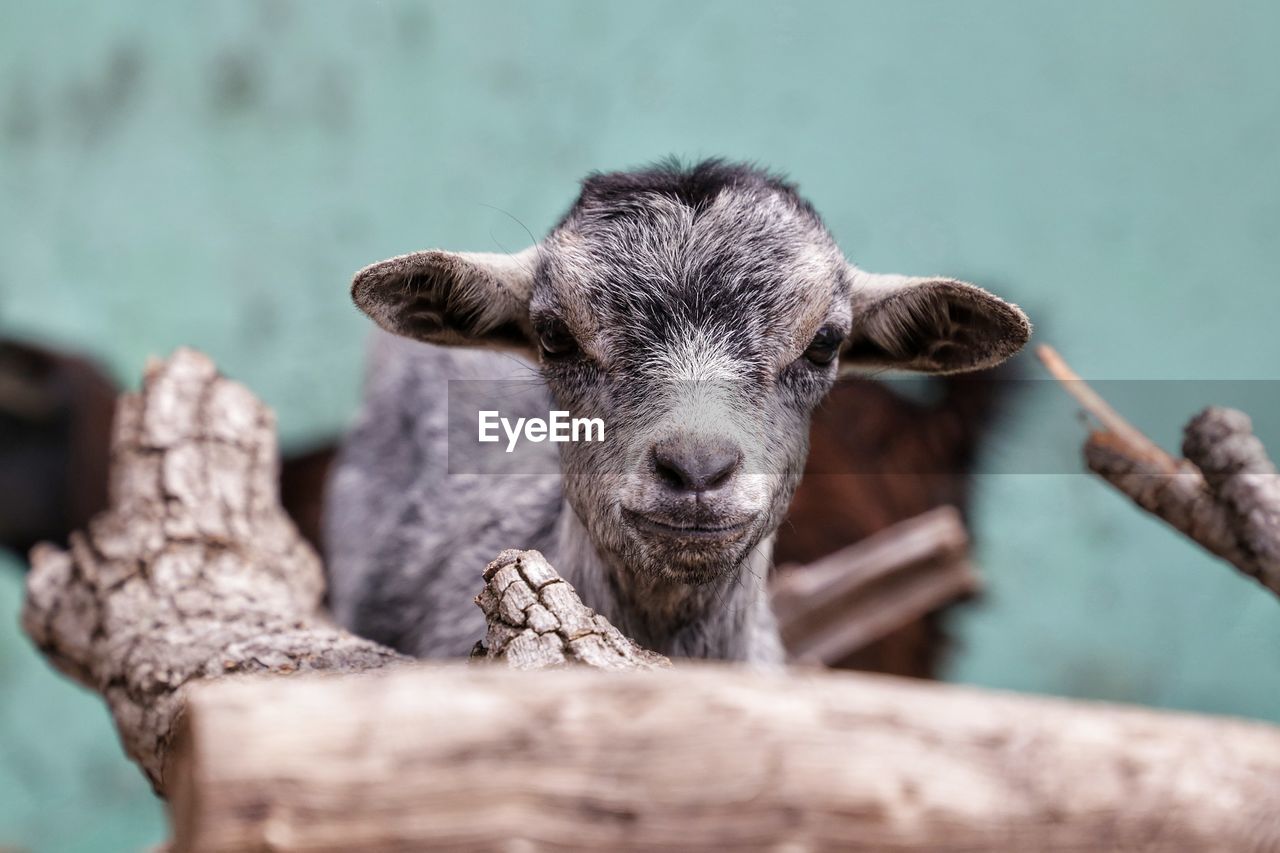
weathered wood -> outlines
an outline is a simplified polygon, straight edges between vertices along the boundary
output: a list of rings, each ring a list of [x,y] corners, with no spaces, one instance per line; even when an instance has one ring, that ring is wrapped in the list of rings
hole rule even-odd
[[[319,851],[540,849],[1060,851],[1271,851],[1280,846],[1280,729],[1260,724],[1004,694],[878,676],[826,673],[761,674],[722,666],[692,666],[656,673],[598,673],[581,669],[520,673],[483,668],[408,668],[362,676],[227,680],[195,689],[174,763],[179,779],[171,802],[178,850],[282,849]]]
[[[772,583],[772,601],[788,656],[795,662],[832,664],[930,612],[979,591],[981,581],[967,559],[969,539],[958,512],[953,507],[942,507],[901,522],[806,566],[780,568]]]
[[[1083,448],[1086,466],[1143,508],[1280,596],[1280,475],[1252,430],[1252,423],[1246,413],[1212,406],[1194,417],[1184,429],[1184,460],[1175,458],[1130,424],[1083,381],[1051,347],[1040,346],[1037,353],[1049,371],[1104,428],[1090,434]]]
[[[1199,468],[1218,503],[1227,510],[1236,538],[1259,582],[1280,595],[1280,475],[1260,440],[1253,433],[1251,419],[1244,412],[1211,406],[1193,418],[1185,428],[1183,451],[1186,457]]]
[[[1249,574],[1256,575],[1249,556],[1237,539],[1228,510],[1219,504],[1208,488],[1202,473],[1192,463],[1183,461],[1172,474],[1143,456],[1134,454],[1110,432],[1097,431],[1088,435],[1083,450],[1086,466],[1138,505],[1210,552]]]
[[[321,564],[280,508],[277,497],[277,453],[272,413],[241,386],[219,376],[206,356],[180,349],[170,360],[149,366],[141,393],[122,396],[115,421],[108,511],[94,519],[87,532],[73,534],[68,552],[45,544],[33,550],[23,617],[26,632],[57,668],[106,697],[128,755],[138,762],[159,791],[165,788],[164,762],[187,687],[194,680],[244,672],[292,672],[319,669],[356,671],[405,659],[393,651],[333,627],[321,611],[324,582]]]
[[[622,634],[610,622],[585,605],[568,582],[562,579],[538,551],[507,550],[501,553],[484,571],[485,586],[475,600],[487,617],[487,633],[473,653],[473,658],[505,661],[512,668],[524,670],[541,669],[575,663],[609,670],[646,670],[670,666],[670,661],[663,655],[644,649]]]

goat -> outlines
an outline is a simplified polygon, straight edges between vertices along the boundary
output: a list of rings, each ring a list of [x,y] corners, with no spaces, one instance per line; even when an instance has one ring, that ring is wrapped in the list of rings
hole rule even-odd
[[[574,204],[543,241],[514,255],[420,251],[370,265],[353,278],[352,299],[383,331],[374,340],[363,408],[336,461],[325,514],[331,605],[338,620],[358,633],[421,657],[465,656],[484,631],[483,618],[471,602],[481,567],[504,547],[539,548],[576,588],[584,601],[642,645],[668,655],[768,663],[783,655],[765,588],[772,543],[804,468],[810,415],[843,369],[898,369],[947,374],[992,367],[1023,347],[1031,333],[1023,311],[971,284],[949,279],[870,274],[847,262],[812,206],[788,182],[756,168],[712,160],[688,168],[673,164],[587,177]],[[545,416],[552,407],[605,421],[606,441],[529,446],[532,455],[558,462],[556,473],[474,467],[482,448],[451,425],[450,381],[484,379],[499,389],[526,385],[536,377],[536,391],[510,400],[504,416]]]

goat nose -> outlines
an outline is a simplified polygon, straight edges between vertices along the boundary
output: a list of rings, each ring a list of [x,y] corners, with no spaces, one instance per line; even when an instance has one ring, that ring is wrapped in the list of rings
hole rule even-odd
[[[678,437],[657,442],[652,449],[653,461],[658,478],[671,488],[680,491],[702,492],[711,490],[725,483],[739,466],[741,459],[741,452],[737,446],[727,441],[718,440]]]

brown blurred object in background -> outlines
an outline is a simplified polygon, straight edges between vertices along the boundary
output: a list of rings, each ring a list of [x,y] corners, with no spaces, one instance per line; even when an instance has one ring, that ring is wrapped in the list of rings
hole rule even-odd
[[[947,377],[923,380],[925,388],[939,392],[933,401],[917,402],[897,392],[890,385],[866,378],[840,382],[814,416],[807,472],[793,501],[788,521],[779,530],[774,559],[777,565],[810,563],[890,526],[940,506],[952,505],[966,515],[972,491],[972,472],[984,439],[990,434],[1011,386],[1009,378],[1015,368],[1002,368],[979,377]],[[869,645],[836,665],[846,668],[928,678],[935,677],[949,642],[942,625],[947,609],[935,612]]]
[[[82,527],[106,504],[108,447],[117,387],[101,368],[86,358],[11,340],[0,341],[0,544],[24,556],[34,544],[45,539],[64,544],[70,531]]]

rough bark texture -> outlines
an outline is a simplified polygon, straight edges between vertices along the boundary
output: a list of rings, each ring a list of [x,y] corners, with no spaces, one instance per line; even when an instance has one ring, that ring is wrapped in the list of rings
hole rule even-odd
[[[320,611],[324,582],[321,565],[280,508],[276,494],[277,454],[272,414],[244,388],[219,376],[207,357],[181,349],[169,361],[149,366],[141,393],[122,396],[116,416],[108,511],[94,519],[86,533],[73,534],[69,551],[43,545],[34,549],[22,624],[35,643],[60,670],[105,696],[127,751],[160,791],[164,789],[164,759],[190,681],[240,672],[293,672],[318,669],[362,670],[403,659],[394,652],[329,625]]]
[[[1094,432],[1085,443],[1084,454],[1087,466],[1139,505],[1280,596],[1280,480],[1260,441],[1253,434],[1248,416],[1236,410],[1209,408],[1196,417],[1186,426],[1184,444],[1185,460],[1174,460],[1174,474],[1140,454],[1132,453],[1128,445],[1111,432]]]
[[[956,508],[941,507],[899,523],[804,567],[781,567],[771,585],[773,606],[788,655],[794,662],[833,664],[910,623],[980,590],[980,579],[968,561],[969,538]]]
[[[1233,530],[1228,510],[1217,503],[1199,470],[1189,462],[1183,462],[1172,475],[1142,456],[1131,454],[1128,447],[1109,432],[1093,432],[1083,446],[1086,466],[1136,503],[1212,553],[1252,574],[1248,556],[1240,547]]]
[[[484,570],[485,586],[475,600],[487,617],[487,635],[477,646],[472,658],[503,660],[511,667],[524,670],[539,669],[578,663],[601,669],[620,670],[646,670],[671,666],[666,656],[641,648],[582,602],[570,584],[563,580],[538,551],[506,550]]]
[[[175,763],[178,773],[173,806],[177,847],[192,850],[685,850],[1176,851],[1274,851],[1280,841],[1280,729],[1260,724],[994,693],[879,676],[794,671],[774,675],[721,667],[691,665],[656,673],[597,673],[578,668],[538,673],[502,672],[489,667],[417,668],[342,678],[238,679],[205,685],[194,691]]]
[[[1238,544],[1259,581],[1280,595],[1280,476],[1261,442],[1252,432],[1252,422],[1245,413],[1226,408],[1207,408],[1186,426],[1183,453],[1201,470],[1210,489],[1231,520]]]
[[[1280,476],[1253,431],[1249,416],[1236,410],[1210,407],[1192,419],[1184,429],[1183,460],[1175,459],[1119,415],[1067,365],[1052,348],[1041,346],[1038,351],[1041,360],[1072,396],[1104,427],[1090,435],[1083,448],[1086,466],[1146,510],[1280,596]]]

